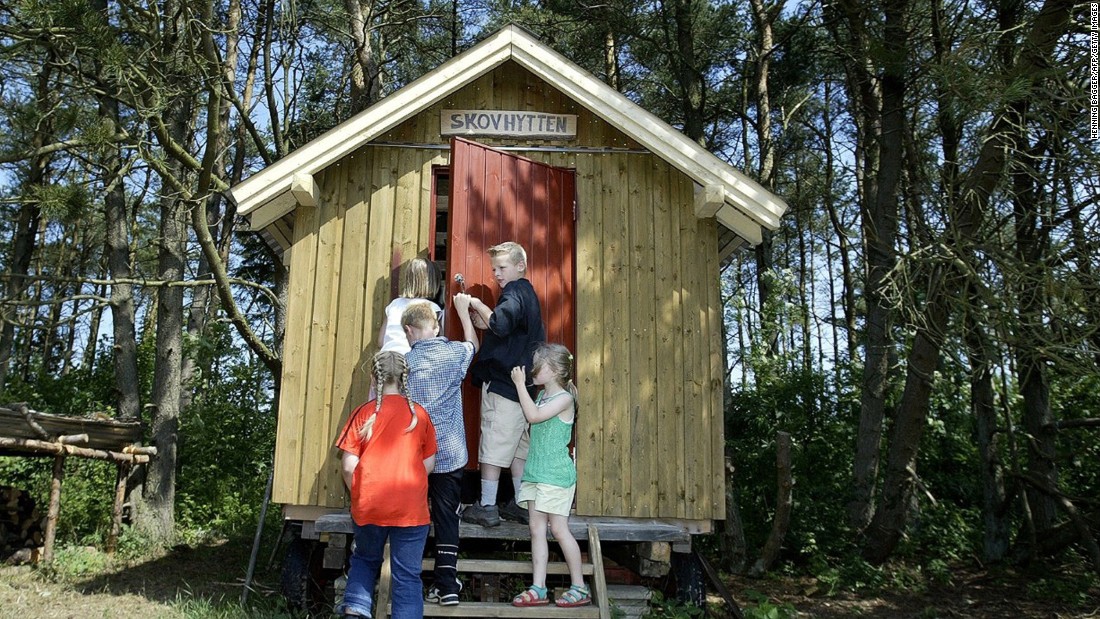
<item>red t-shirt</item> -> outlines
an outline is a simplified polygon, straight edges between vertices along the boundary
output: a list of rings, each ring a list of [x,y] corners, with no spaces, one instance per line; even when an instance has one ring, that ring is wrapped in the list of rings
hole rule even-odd
[[[430,523],[427,496],[427,475],[423,461],[437,452],[435,431],[426,410],[414,403],[418,424],[410,433],[405,431],[411,420],[408,401],[401,395],[384,395],[370,441],[364,441],[360,436],[360,429],[376,408],[373,400],[356,408],[345,426],[336,445],[339,449],[360,457],[353,476],[351,513],[354,521],[360,526],[369,524],[381,526],[416,526]]]

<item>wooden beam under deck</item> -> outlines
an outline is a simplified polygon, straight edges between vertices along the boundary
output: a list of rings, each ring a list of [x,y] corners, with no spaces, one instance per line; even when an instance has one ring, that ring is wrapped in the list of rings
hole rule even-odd
[[[600,539],[604,542],[657,542],[690,543],[692,534],[710,533],[712,529],[711,521],[668,520],[571,516],[569,520],[570,530],[577,540],[588,540],[588,525],[598,526]],[[528,525],[505,521],[498,527],[488,528],[460,521],[460,539],[525,540],[531,538]],[[317,518],[312,529],[319,533],[353,534],[353,528],[349,512],[325,514]]]

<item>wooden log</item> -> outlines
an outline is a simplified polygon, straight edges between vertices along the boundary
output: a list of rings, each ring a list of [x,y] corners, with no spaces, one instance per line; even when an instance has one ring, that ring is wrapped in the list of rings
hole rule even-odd
[[[80,443],[87,443],[89,440],[89,435],[83,432],[82,434],[66,435],[59,436],[56,442],[68,445]]]
[[[784,539],[788,530],[793,503],[792,498],[791,453],[791,438],[789,433],[779,432],[777,436],[777,491],[776,508],[771,532],[759,557],[750,570],[750,576],[759,577],[767,571],[777,558]]]
[[[0,561],[9,564],[29,563],[32,559],[37,560],[39,549],[44,543],[44,518],[40,517],[34,498],[26,491],[16,487],[0,484]]]
[[[53,560],[53,548],[56,535],[57,523],[60,510],[60,497],[61,487],[64,471],[65,455],[55,457],[54,462],[48,511],[43,554],[43,561],[48,564]]]
[[[0,448],[8,448],[40,455],[73,455],[93,459],[140,464],[149,462],[149,455],[129,454],[81,447],[31,439],[18,439],[7,437],[0,437]]]
[[[131,464],[127,462],[119,462],[117,466],[117,472],[114,499],[112,509],[112,522],[106,546],[106,550],[107,554],[113,554],[117,549],[117,544],[121,528],[122,514],[126,491],[127,479],[131,468]]]
[[[157,454],[157,448],[154,446],[147,446],[131,445],[123,448],[122,453],[129,454],[144,455],[153,456]]]
[[[1061,420],[1045,424],[1043,428],[1064,429],[1086,427],[1100,427],[1100,418],[1087,418],[1083,419]]]
[[[23,416],[28,426],[41,438],[48,439],[49,435],[36,420],[32,416],[33,412],[27,406],[25,402],[21,402],[13,405],[18,413]]]
[[[726,603],[731,616],[735,619],[745,619],[741,609],[734,599],[728,588],[717,572],[710,564],[702,554],[694,553],[708,579],[715,588]]]

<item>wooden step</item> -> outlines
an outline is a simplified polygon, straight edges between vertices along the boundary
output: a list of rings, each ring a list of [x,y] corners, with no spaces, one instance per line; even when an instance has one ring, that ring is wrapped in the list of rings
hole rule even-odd
[[[590,562],[582,564],[582,569],[591,576],[590,588],[593,599],[593,605],[575,608],[560,608],[553,604],[533,607],[514,607],[508,602],[463,602],[455,606],[441,606],[434,604],[425,604],[425,616],[465,617],[539,617],[562,618],[589,617],[599,619],[611,619],[599,532],[595,525],[589,523],[586,532]],[[471,559],[459,559],[458,572],[475,573],[504,573],[527,574],[533,572],[530,561]],[[388,542],[384,548],[384,555],[375,604],[386,612],[375,614],[380,619],[388,619],[391,615],[391,583],[390,548]],[[548,564],[548,573],[568,573],[567,567],[563,562]],[[427,569],[428,561],[421,564]],[[430,567],[434,568],[433,560]]]
[[[600,615],[599,606],[593,605],[574,608],[565,608],[557,607],[552,603],[546,606],[536,607],[515,607],[506,602],[463,602],[455,606],[442,606],[426,603],[424,610],[424,617],[473,617],[496,618],[500,617],[527,618],[543,617],[547,618],[578,619],[585,618],[598,619]]]
[[[530,574],[534,571],[531,561],[495,560],[487,559],[459,559],[457,569],[458,573],[486,573],[509,574]],[[569,574],[568,564],[561,562],[550,562],[547,566],[547,574]],[[592,562],[584,562],[582,566],[582,574],[589,576],[595,572]],[[422,564],[422,571],[429,572],[434,571],[434,559],[425,559]]]

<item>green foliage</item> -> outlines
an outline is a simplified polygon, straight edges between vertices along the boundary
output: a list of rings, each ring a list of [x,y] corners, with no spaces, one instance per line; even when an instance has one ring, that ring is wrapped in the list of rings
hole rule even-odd
[[[111,513],[111,501],[116,477],[115,468],[111,463],[80,458],[68,458],[65,463],[61,497],[61,513],[57,526],[57,540],[76,544],[96,544],[105,540],[110,525]],[[0,457],[0,477],[5,485],[11,485],[28,491],[35,500],[38,512],[44,517],[47,511],[52,473],[52,458]]]
[[[62,376],[57,376],[39,367],[32,369],[28,378],[18,375],[10,376],[5,390],[0,396],[3,402],[26,402],[31,409],[52,414],[82,417],[97,414],[113,415],[113,371],[106,351],[92,368],[77,368]]]
[[[872,565],[858,556],[850,555],[834,561],[818,557],[814,561],[813,572],[819,582],[825,585],[827,594],[834,595],[840,590],[861,591],[880,591],[889,579],[882,568]]]
[[[776,432],[789,432],[793,441],[792,460],[795,505],[786,546],[795,557],[807,558],[822,552],[833,554],[844,551],[850,538],[845,527],[844,498],[852,466],[849,446],[854,444],[852,419],[857,418],[858,404],[844,386],[830,384],[830,377],[812,372],[793,372],[772,383],[751,385],[733,393],[726,410],[728,448],[734,460],[737,490],[742,513],[771,514],[774,510]],[[762,546],[770,528],[769,518],[755,518],[744,521],[749,548]]]
[[[277,619],[298,617],[299,616],[287,609],[281,599],[260,599],[247,608],[242,608],[237,600],[227,600],[223,598],[211,598],[191,593],[187,595],[179,595],[171,607],[186,619]]]
[[[180,429],[179,479],[177,486],[177,522],[186,529],[218,531],[224,533],[255,526],[271,464],[276,417],[268,404],[271,398],[269,373],[259,362],[243,363],[237,358],[229,328],[223,323],[212,324],[207,337],[189,342],[188,348],[198,360],[197,366],[210,369],[195,378],[195,399],[181,416]]]
[[[705,616],[704,610],[696,606],[671,598],[666,597],[657,591],[653,591],[649,603],[649,607],[643,618],[648,619],[688,619],[701,618]]]
[[[1071,573],[1054,576],[1046,576],[1031,580],[1027,584],[1027,596],[1032,599],[1082,606],[1090,602],[1094,593],[1091,589],[1100,585],[1100,581],[1094,573]]]
[[[1100,487],[1100,445],[1095,430],[1068,429],[1059,433],[1057,442],[1060,482],[1066,494],[1096,497],[1096,492]],[[1054,419],[1074,420],[1098,416],[1100,409],[1100,373],[1066,373],[1052,376],[1051,385],[1052,415]]]
[[[112,563],[111,558],[92,547],[80,546],[60,545],[55,550],[53,563],[43,565],[42,570],[43,575],[57,581],[72,581],[82,578],[102,573],[110,567]]]
[[[272,384],[267,370],[237,348],[231,330],[223,323],[212,323],[207,337],[189,339],[187,350],[200,369],[193,385],[197,395],[181,415],[176,514],[180,537],[188,541],[255,527],[273,454],[275,417],[270,405]],[[70,458],[66,460],[57,540],[70,544],[103,544],[111,523],[111,502],[116,476],[115,464],[81,458]],[[27,401],[32,409],[55,414],[81,416],[94,412],[111,414],[113,370],[106,352],[92,369],[80,368],[60,377],[40,372],[32,382],[13,377],[4,396],[7,401]],[[1,457],[0,476],[6,483],[29,490],[44,515],[48,502],[52,460],[47,458]],[[139,370],[147,399],[152,383],[153,347],[141,344]],[[147,547],[124,528],[120,543],[124,555],[129,544],[137,554]]]
[[[798,616],[797,610],[789,603],[775,603],[766,595],[751,589],[746,591],[742,594],[748,599],[749,603],[742,611],[745,619],[792,619]]]
[[[932,556],[944,561],[958,561],[968,559],[979,551],[981,542],[980,513],[977,507],[962,507],[946,502],[940,502],[934,505],[923,503],[919,512],[912,514],[908,537],[899,546],[898,557],[911,557]]]

